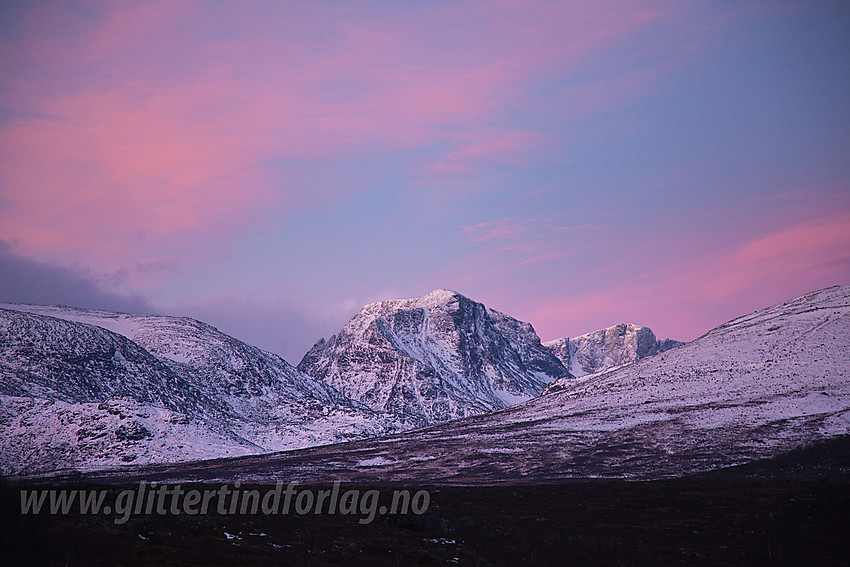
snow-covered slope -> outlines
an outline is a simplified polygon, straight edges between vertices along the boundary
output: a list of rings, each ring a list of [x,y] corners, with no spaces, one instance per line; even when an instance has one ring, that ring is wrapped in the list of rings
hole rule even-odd
[[[569,339],[565,337],[543,343],[560,360],[573,376],[578,377],[602,371],[662,352],[684,343],[670,339],[658,340],[650,328],[632,324],[624,323]]]
[[[332,385],[348,396],[380,411],[386,411],[424,425],[500,409],[539,395],[548,383],[568,374],[557,358],[545,349],[531,326],[451,291],[436,290],[420,298],[384,301],[366,305],[335,335],[328,340],[321,340],[303,357],[298,369]]]
[[[247,345],[203,323],[187,318],[134,315],[51,306],[5,305],[0,310],[0,404],[4,417],[0,424],[0,472],[33,471],[35,466],[55,468],[180,460],[282,450],[386,434],[412,426],[395,417],[376,412],[343,396],[337,390],[301,373],[278,356]],[[103,404],[125,404],[131,420],[118,422]]]
[[[99,402],[71,403],[46,397],[25,397],[0,395],[0,475],[33,475],[68,469],[83,471],[113,467],[117,465],[175,462],[259,453],[262,449],[227,430],[203,420],[193,419],[184,414],[156,405],[140,403],[133,399],[112,398]]]
[[[0,394],[52,399],[70,402],[98,402],[113,397],[127,397],[144,404],[154,404],[177,411],[190,411],[200,407],[202,412],[215,408],[213,400],[203,395],[164,362],[127,338],[95,326],[78,324],[60,319],[5,309],[0,310]]]
[[[280,404],[306,400],[333,404],[352,405],[351,401],[333,388],[298,371],[281,357],[240,341],[207,324],[190,318],[128,314],[57,306],[15,305],[6,304],[6,308],[95,326],[122,335],[158,359],[200,391],[214,398],[223,412],[243,418],[252,419],[267,412],[269,408]]]
[[[161,475],[167,478],[250,478],[269,481],[286,471],[288,479],[309,481],[350,480],[480,483],[547,480],[582,477],[653,478],[676,476],[762,459],[850,433],[850,286],[835,286],[735,319],[676,349],[611,370],[552,386],[548,394],[498,412],[471,417],[384,439],[234,461],[200,470],[174,469]]]

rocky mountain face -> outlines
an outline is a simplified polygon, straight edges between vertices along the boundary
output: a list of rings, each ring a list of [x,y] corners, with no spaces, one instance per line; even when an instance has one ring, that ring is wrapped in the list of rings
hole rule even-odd
[[[321,339],[303,358],[298,366],[299,370],[333,386],[346,395],[378,411],[385,411],[423,425],[431,424],[500,409],[539,395],[550,381],[570,376],[559,360],[541,344],[531,325],[521,322],[452,291],[436,290],[422,297],[378,302],[365,306],[335,335],[326,341]]]
[[[271,483],[285,471],[288,479],[324,483],[333,480],[468,484],[512,482],[539,482],[573,478],[614,478],[647,479],[673,477],[771,458],[793,450],[814,446],[824,441],[850,434],[850,286],[835,286],[737,318],[676,349],[592,375],[555,382],[542,397],[503,410],[449,422],[375,441],[363,440],[340,446],[313,448],[293,454],[239,458],[201,469],[162,467],[156,469],[157,478],[175,480],[240,478]],[[139,470],[141,477],[153,471]]]
[[[650,328],[632,324],[624,323],[573,338],[561,338],[543,343],[563,364],[573,376],[578,377],[594,373],[660,353],[683,344],[684,343],[670,339],[658,340]]]
[[[0,304],[0,473],[38,472],[70,467],[95,468],[127,463],[169,462],[276,451],[384,435],[427,424],[502,408],[537,395],[554,379],[569,376],[558,360],[542,346],[531,326],[491,310],[456,293],[439,290],[422,298],[383,302],[364,307],[335,338],[315,345],[297,370],[280,357],[244,343],[204,323],[188,318],[128,314],[54,306]]]
[[[535,482],[572,478],[661,478],[705,471],[770,457],[850,433],[850,286],[836,286],[730,321],[694,341],[667,351],[673,341],[658,341],[647,328],[623,325],[543,347],[531,327],[455,293],[439,290],[420,298],[380,302],[363,307],[336,336],[316,344],[295,369],[285,361],[191,319],[130,315],[55,307],[0,305],[0,474],[30,475],[71,468],[86,471],[125,465],[147,475],[153,462],[160,479],[290,480],[460,483]],[[183,460],[232,458],[194,468]],[[462,418],[409,432],[405,429],[453,418]],[[570,375],[559,356],[582,377]],[[263,454],[302,447],[297,453]]]
[[[0,472],[8,473],[85,466],[105,466],[130,462],[170,461],[282,450],[385,434],[412,426],[395,417],[374,411],[346,397],[332,387],[299,372],[280,357],[227,336],[209,325],[187,318],[134,315],[46,306],[6,305],[0,311]]]

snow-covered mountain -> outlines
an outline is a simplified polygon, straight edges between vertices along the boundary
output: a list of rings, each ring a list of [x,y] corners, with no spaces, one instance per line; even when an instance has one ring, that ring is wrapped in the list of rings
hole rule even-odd
[[[151,355],[209,398],[214,399],[217,411],[247,419],[266,414],[271,406],[303,400],[335,404],[352,405],[351,401],[333,388],[299,372],[281,357],[245,343],[225,334],[208,324],[186,317],[140,315],[54,306],[24,305],[5,305],[15,310],[90,325],[94,332],[105,329],[124,337]]]
[[[175,463],[189,459],[247,455],[200,466],[169,464],[134,469],[144,476],[154,470],[160,479],[209,479],[333,481],[484,483],[594,477],[617,478],[661,478],[699,472],[770,457],[850,433],[850,286],[835,286],[735,319],[678,348],[572,379],[554,355],[539,343],[531,327],[454,293],[440,290],[421,298],[366,305],[337,336],[316,345],[300,364],[323,369],[326,376],[343,381],[340,388],[289,370],[267,376],[223,336],[213,340],[218,330],[188,321],[148,326],[152,336],[146,340],[131,316],[94,314],[58,308],[67,318],[104,317],[136,340],[90,324],[19,310],[0,309],[0,457],[3,473],[41,473],[66,467],[88,470],[122,464]],[[469,411],[527,397],[559,373],[543,395],[504,409],[376,439],[364,438],[411,426],[398,423],[398,415],[411,415],[421,421],[441,416],[434,408]],[[356,398],[396,412],[391,415],[360,407],[341,391],[347,384]],[[225,390],[195,385],[202,371]],[[263,455],[274,448],[296,448],[300,451]],[[346,438],[361,439],[340,445],[316,445]],[[634,353],[647,352],[636,337]]]
[[[213,401],[194,388],[167,364],[127,338],[102,328],[24,312],[0,309],[0,347],[2,370],[0,394],[59,400],[69,402],[98,402],[113,397],[128,397],[144,404],[154,404],[177,411],[189,411],[194,408],[214,408]]]
[[[625,364],[680,346],[682,342],[669,339],[658,340],[650,328],[632,324],[625,323],[582,335],[571,339],[566,337],[543,343],[563,364],[576,378]]]
[[[488,308],[456,292],[438,289],[422,297],[378,302],[364,306],[336,335],[316,343],[298,364],[298,369],[335,387],[346,395],[376,410],[389,412],[422,425],[430,424],[504,408],[539,395],[549,382],[569,375],[558,359],[544,347],[530,325]]]
[[[545,395],[503,410],[446,423],[376,441],[364,440],[339,446],[311,448],[294,453],[237,459],[201,469],[158,468],[159,479],[222,479],[233,478],[272,481],[285,471],[288,479],[308,482],[351,481],[457,483],[535,482],[571,478],[656,478],[678,476],[768,458],[850,433],[850,286],[834,286],[733,320],[676,349],[600,373],[554,384]]]
[[[274,451],[380,435],[412,426],[395,417],[374,411],[347,398],[332,387],[299,372],[280,357],[236,340],[206,324],[187,318],[135,315],[61,307],[5,304],[0,311],[0,473],[139,462],[169,461]]]

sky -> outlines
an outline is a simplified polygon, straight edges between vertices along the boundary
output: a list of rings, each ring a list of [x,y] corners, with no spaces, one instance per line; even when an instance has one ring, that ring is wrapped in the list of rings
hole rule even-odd
[[[451,289],[533,325],[543,340],[574,336],[626,321],[650,326],[660,336],[689,341],[730,318],[830,285],[850,283],[850,6],[840,1],[633,2],[391,1],[279,1],[47,2],[11,0],[0,6],[0,301],[43,303],[195,317],[296,363],[317,338],[333,335],[364,303]]]

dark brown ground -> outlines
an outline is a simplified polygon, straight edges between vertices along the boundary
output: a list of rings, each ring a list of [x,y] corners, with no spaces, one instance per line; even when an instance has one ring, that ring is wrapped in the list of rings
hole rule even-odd
[[[80,516],[20,515],[19,487],[4,485],[0,494],[0,565],[82,566],[87,565],[503,565],[848,565],[850,555],[850,481],[829,481],[710,479],[689,479],[632,483],[606,482],[528,486],[431,488],[432,504],[424,515],[380,516],[371,524],[359,525],[357,516],[322,515],[296,516],[134,516],[124,525],[114,525],[112,516]],[[227,539],[224,531],[241,539]]]

